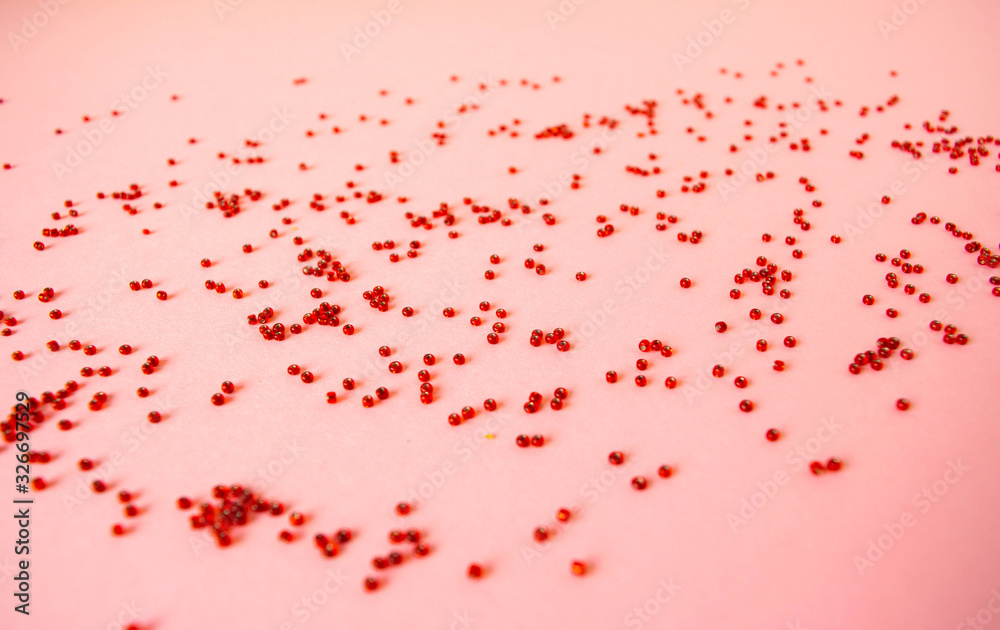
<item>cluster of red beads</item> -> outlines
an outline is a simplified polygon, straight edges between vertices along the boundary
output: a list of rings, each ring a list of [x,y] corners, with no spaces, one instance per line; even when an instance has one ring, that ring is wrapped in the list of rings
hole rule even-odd
[[[570,345],[568,341],[564,339],[565,331],[561,328],[555,328],[551,333],[544,333],[539,329],[533,330],[529,339],[529,344],[534,347],[538,347],[542,345],[543,341],[547,344],[556,346],[557,350],[564,352],[570,350]]]
[[[244,526],[250,522],[253,514],[267,512],[274,516],[280,516],[284,511],[284,506],[278,501],[269,502],[238,485],[213,487],[212,496],[220,502],[216,505],[206,502],[198,506],[198,513],[189,517],[192,529],[208,528],[220,547],[228,547],[232,542],[231,531],[237,527]],[[183,509],[188,509],[191,505],[190,500],[179,500],[177,505]]]
[[[853,361],[849,366],[849,371],[853,374],[860,374],[867,364],[873,371],[880,371],[884,368],[883,360],[887,359],[892,356],[894,351],[900,347],[901,341],[896,337],[879,337],[876,342],[876,350],[869,350],[856,354]],[[900,357],[905,360],[909,360],[913,358],[914,354],[912,350],[903,348],[900,352]]]
[[[381,312],[387,312],[389,309],[390,295],[386,292],[382,286],[375,285],[371,290],[363,292],[362,297],[368,301],[370,307]]]
[[[301,272],[305,275],[319,278],[325,275],[328,281],[341,281],[345,282],[349,281],[351,277],[342,263],[338,260],[334,260],[331,254],[324,250],[316,250],[315,255],[311,249],[306,248],[296,256],[299,262],[306,262],[312,259],[314,255],[320,259],[316,264],[316,266],[308,265],[303,266]]]
[[[303,324],[311,325],[315,324],[323,326],[330,326],[335,327],[339,325],[340,321],[338,315],[341,311],[341,307],[336,304],[330,304],[326,302],[322,302],[310,312],[305,313],[302,317]],[[293,325],[290,330],[295,333],[294,327],[298,325]]]

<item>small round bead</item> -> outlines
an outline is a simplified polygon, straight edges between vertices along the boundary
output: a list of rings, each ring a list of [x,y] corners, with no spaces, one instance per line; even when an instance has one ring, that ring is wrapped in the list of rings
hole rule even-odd
[[[901,398],[896,401],[896,405],[897,409],[906,411],[905,410],[909,409],[910,405],[910,401],[905,398]]]
[[[669,478],[673,474],[673,470],[671,466],[667,465],[661,465],[658,470],[658,475],[662,478]]]
[[[300,376],[301,380],[305,383],[311,383],[314,379],[314,375],[309,371],[304,371]]]
[[[744,400],[739,403],[739,409],[744,412],[749,412],[753,410],[754,406],[752,401]]]
[[[767,441],[777,441],[780,437],[780,433],[777,429],[771,428],[765,433]]]
[[[608,455],[609,462],[613,465],[621,465],[624,461],[624,454],[620,451],[613,451]]]
[[[647,481],[645,477],[641,476],[637,476],[632,479],[631,482],[632,487],[637,490],[644,490],[647,486]]]
[[[728,325],[724,321],[716,322],[715,327],[716,332],[720,333],[724,333],[728,329]]]
[[[680,284],[681,287],[686,289],[691,287],[692,283],[690,279],[686,277],[682,278],[681,277]]]
[[[216,393],[212,395],[211,400],[212,403],[217,406],[224,404],[225,398],[222,393]]]

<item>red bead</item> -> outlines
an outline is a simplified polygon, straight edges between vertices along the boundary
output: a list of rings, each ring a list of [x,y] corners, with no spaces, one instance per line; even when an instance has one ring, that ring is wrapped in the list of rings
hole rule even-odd
[[[463,365],[465,362],[465,358],[463,354],[459,353],[458,353],[454,355],[453,360],[456,365]]]
[[[781,324],[783,321],[783,315],[779,313],[773,313],[770,317],[772,323],[777,324]]]
[[[842,461],[838,458],[832,458],[828,460],[826,465],[826,469],[832,472],[839,471],[842,467]]]
[[[761,339],[756,342],[756,348],[758,351],[763,352],[767,350],[768,344],[766,340]]]
[[[574,575],[581,576],[585,574],[587,570],[587,566],[583,562],[579,561],[573,561],[571,564],[571,571]]]
[[[497,403],[492,399],[486,399],[484,403],[484,408],[488,411],[495,411],[497,407]]]
[[[862,299],[863,304],[868,305],[868,306],[873,305],[875,300],[874,296],[870,295],[871,294],[866,294]]]
[[[312,383],[314,379],[314,375],[309,371],[304,371],[300,376],[301,380],[305,383]]]
[[[516,437],[515,442],[519,447],[524,448],[528,447],[530,444],[530,440],[527,435],[521,434]]]
[[[496,316],[501,319],[506,318],[507,314],[506,310],[502,308],[500,308],[495,311]]]
[[[221,406],[225,401],[225,397],[220,393],[214,393],[211,398],[211,402],[216,406]]]
[[[162,301],[167,299],[167,294],[166,292],[161,290],[162,291],[157,291],[156,295],[157,299],[158,299]]]
[[[624,454],[620,451],[614,451],[609,454],[608,458],[609,462],[613,465],[620,465],[624,463]]]
[[[345,324],[342,329],[342,330],[345,335],[353,335],[353,334],[355,330],[354,326],[351,324]]]
[[[139,387],[137,390],[137,395],[141,398],[147,397],[149,395],[149,391],[147,388],[143,387]]]
[[[716,332],[720,333],[724,333],[728,329],[728,325],[724,321],[720,321],[715,324],[715,328]]]
[[[899,410],[905,410],[909,409],[910,405],[909,399],[901,398],[896,401],[896,405]]]
[[[771,428],[766,433],[766,439],[769,441],[777,441],[780,437],[780,433],[777,429]]]
[[[398,515],[404,516],[410,513],[412,507],[408,503],[402,502],[397,504],[395,510]]]
[[[692,283],[690,279],[686,277],[682,278],[681,277],[680,284],[681,287],[686,289],[691,287]]]
[[[152,411],[147,416],[150,423],[158,423],[163,419],[160,413],[156,411]]]
[[[667,465],[661,465],[658,470],[658,475],[662,478],[668,478],[673,475],[673,470],[671,466]]]
[[[810,462],[810,469],[811,473],[818,476],[826,471],[822,463],[817,461]]]
[[[100,480],[94,480],[91,485],[94,491],[100,493],[104,492],[106,490],[106,486],[104,482]]]
[[[739,403],[739,407],[741,411],[745,412],[749,412],[753,410],[754,406],[752,401],[744,400]]]
[[[85,471],[90,470],[93,466],[93,461],[88,458],[83,458],[78,461],[78,466],[80,469]]]
[[[632,479],[631,484],[636,490],[644,490],[647,486],[647,480],[641,476],[637,476]]]
[[[795,346],[797,342],[794,336],[786,336],[784,339],[784,345],[789,348],[795,347]]]
[[[670,389],[674,389],[677,385],[678,382],[676,378],[671,376],[665,379],[665,384],[666,388]]]

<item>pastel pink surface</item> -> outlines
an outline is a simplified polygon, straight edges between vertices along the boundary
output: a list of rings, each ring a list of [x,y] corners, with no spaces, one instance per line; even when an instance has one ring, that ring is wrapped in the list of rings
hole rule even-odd
[[[938,138],[919,129],[946,108],[963,136],[996,134],[997,55],[960,42],[991,42],[1000,7],[971,2],[925,3],[892,31],[894,3],[699,3],[695,6],[548,3],[407,3],[365,45],[356,33],[389,9],[381,3],[174,3],[146,8],[123,2],[67,3],[36,34],[0,52],[0,163],[3,253],[0,308],[20,321],[0,346],[27,359],[0,363],[3,400],[79,382],[82,389],[31,436],[32,448],[53,453],[53,463],[33,467],[51,486],[35,495],[32,524],[32,616],[24,620],[5,594],[1,625],[16,628],[111,627],[134,605],[142,628],[459,627],[952,628],[989,605],[1000,583],[998,426],[994,387],[1000,334],[986,269],[939,225],[909,223],[921,211],[956,223],[992,249],[998,240],[996,150],[977,169],[926,150],[923,163],[890,148],[891,140]],[[223,550],[193,531],[173,502],[182,494],[201,502],[218,483],[241,483],[308,516],[292,545],[276,540],[288,517],[258,516]],[[287,327],[323,299],[342,305],[356,335],[313,326],[281,343],[264,341],[244,317],[270,305]],[[385,572],[383,588],[367,594],[360,585],[394,528],[420,528],[433,552]],[[791,298],[765,297],[749,284],[731,301],[732,277],[761,255],[794,273]],[[761,95],[803,107],[787,138],[809,137],[812,152],[766,149],[779,117],[751,105]],[[343,261],[353,280],[335,284],[301,275],[293,235]],[[881,373],[848,374],[850,359],[884,336],[897,336],[917,353],[913,362],[891,357]],[[873,259],[906,248],[928,271],[901,279],[934,296],[928,305],[884,285],[890,265]],[[225,177],[221,191],[260,189],[266,196],[230,220],[200,206]],[[78,200],[80,235],[30,247],[65,199]],[[508,197],[531,203],[533,215],[511,214],[513,226],[479,225],[462,198],[505,209]],[[402,213],[429,214],[443,201],[455,209],[458,238],[410,227]],[[267,128],[275,133],[258,151],[267,161],[228,172],[216,152],[237,155]],[[345,526],[357,534],[335,559],[322,558],[310,538]],[[1,31],[19,33],[40,5],[11,1],[0,8]],[[142,185],[141,213],[132,217],[93,193],[123,189]],[[104,465],[111,492],[94,497],[75,461],[87,455]],[[416,375],[425,352],[436,354],[434,404],[420,405]],[[421,240],[420,256],[392,264],[369,244]],[[530,330],[565,328],[571,351],[529,347]],[[536,545],[531,535],[565,506],[575,515],[549,544]],[[386,197],[379,204],[333,202],[349,179]],[[967,346],[947,346],[926,325],[932,318],[955,324],[972,339]],[[658,135],[638,138],[646,123],[623,109],[656,98]],[[370,310],[360,294],[378,283],[393,295],[389,314]],[[124,487],[138,494],[141,517],[126,520],[114,495]],[[752,171],[777,177],[727,188],[723,169]],[[669,359],[637,352],[639,339],[661,339],[677,350]],[[698,195],[680,193],[681,177],[707,170],[709,189]],[[583,112],[620,119],[619,134],[580,125]],[[62,177],[54,165],[83,143],[94,152]],[[484,339],[498,306],[510,312],[501,344]],[[110,114],[144,78],[147,94],[124,117]],[[565,122],[578,134],[569,140],[533,140],[534,133]],[[424,161],[408,176],[387,160],[392,149]],[[815,478],[807,462],[843,458],[843,471]],[[247,292],[240,302],[201,287],[210,278]],[[7,520],[0,566],[14,568],[14,527]],[[546,447],[521,450],[513,442],[517,434],[545,434]],[[423,148],[439,120],[447,120],[448,144]],[[221,408],[208,401],[227,378],[238,387]],[[520,407],[536,389],[546,397],[542,412],[528,416]],[[364,410],[359,399],[383,385],[391,398]],[[625,172],[625,165],[660,166],[664,174],[646,179]],[[85,400],[101,389],[111,397],[104,411],[89,412]],[[94,358],[64,348],[73,338],[100,347]],[[646,389],[632,384],[640,356],[650,360]],[[293,362],[317,375],[308,386],[284,371]],[[476,418],[456,428],[445,419],[469,404]],[[681,218],[664,233],[653,228],[658,210]],[[680,101],[702,92],[714,119]],[[486,133],[520,118],[519,139]],[[150,353],[163,360],[155,375],[143,376],[138,367]],[[571,392],[562,411],[546,406],[559,385]],[[112,377],[79,377],[83,365],[112,367]],[[597,213],[616,226],[612,237],[597,238]],[[398,518],[394,504],[416,497],[414,513]],[[698,245],[677,242],[678,231],[705,233]],[[14,447],[0,448],[3,471],[14,469]],[[523,267],[527,256],[547,265],[544,278]],[[804,208],[809,233],[792,224],[792,209]],[[132,293],[128,281],[151,278],[156,288]],[[784,236],[794,235],[806,256],[795,261]],[[487,567],[481,581],[465,577],[470,561]],[[606,455],[624,450],[628,465],[612,469]],[[327,198],[323,214],[306,207],[317,191]],[[116,521],[135,527],[123,538],[109,534]],[[48,305],[34,298],[47,285],[58,294]],[[628,485],[640,473],[651,481],[643,493]],[[896,94],[900,104],[859,117]],[[581,174],[581,190],[564,190],[571,173]],[[588,563],[587,576],[570,574],[574,559]],[[62,417],[79,424],[64,434],[53,425]],[[11,592],[14,574],[3,570],[0,591]],[[858,568],[874,544],[884,556]],[[661,463],[675,466],[670,480],[655,476]],[[351,227],[336,215],[344,207],[358,218]],[[706,375],[715,363],[727,366],[724,379]],[[279,214],[270,207],[283,196],[294,203]],[[817,111],[816,96],[844,106]],[[776,444],[763,439],[770,426],[784,434]],[[637,218],[617,210],[622,203],[641,207]],[[144,417],[155,408],[165,419],[154,427]],[[809,176],[817,191],[804,193],[798,177]],[[748,415],[736,407],[746,397],[756,404]]]

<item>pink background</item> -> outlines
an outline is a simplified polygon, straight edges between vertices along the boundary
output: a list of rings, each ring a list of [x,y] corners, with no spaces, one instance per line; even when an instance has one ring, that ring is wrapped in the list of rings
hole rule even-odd
[[[28,358],[0,363],[3,401],[24,389],[35,395],[75,378],[82,388],[30,438],[54,460],[32,468],[51,485],[32,496],[32,617],[13,614],[13,523],[0,526],[0,626],[7,628],[114,628],[136,606],[140,628],[527,628],[955,628],[1000,601],[1000,465],[996,399],[999,299],[991,295],[986,272],[941,225],[910,225],[918,211],[954,222],[994,250],[998,240],[996,146],[979,168],[931,154],[922,123],[949,109],[959,137],[997,134],[996,2],[923,2],[839,2],[562,3],[566,20],[551,22],[558,2],[407,2],[349,59],[342,48],[389,6],[380,2],[75,2],[60,7],[31,38],[22,29],[42,5],[14,0],[0,5],[0,160],[15,166],[0,173],[0,309],[20,320],[0,347]],[[297,542],[277,542],[288,518],[255,518],[228,550],[206,545],[173,503],[179,495],[205,500],[216,483],[241,483],[308,515]],[[259,152],[266,164],[242,166],[223,191],[262,190],[265,197],[228,221],[212,210],[183,210],[226,164],[215,153],[242,154],[242,142],[277,120],[275,110],[290,120]],[[723,195],[724,168],[738,168],[778,130],[776,104],[806,103],[814,87],[844,106],[816,112],[753,171],[776,173]],[[359,329],[353,337],[316,326],[281,343],[264,342],[244,318],[270,304],[287,327],[315,305],[313,285]],[[388,151],[413,152],[484,81],[508,81],[478,96],[479,110],[449,119],[448,142],[390,192]],[[385,572],[383,588],[368,594],[360,586],[392,527],[419,528],[433,552]],[[731,278],[761,255],[794,272],[791,300],[763,296],[752,283],[730,301]],[[300,276],[292,235],[346,263],[352,282],[329,284]],[[934,296],[928,305],[883,284],[890,265],[873,258],[906,247],[928,271],[901,279]],[[917,353],[913,362],[891,357],[882,372],[847,373],[853,355],[894,334]],[[479,225],[461,198],[500,208],[513,196],[536,209],[510,226]],[[402,213],[428,214],[444,200],[455,210],[460,238],[410,228]],[[310,537],[345,526],[357,534],[336,559],[321,558]],[[580,124],[583,113],[618,118],[621,132],[598,157],[587,151],[603,128]],[[145,192],[135,217],[94,196],[136,182]],[[479,301],[509,310],[503,342],[488,346]],[[552,542],[536,549],[531,533],[564,506],[577,513]],[[434,404],[418,404],[416,374],[427,351],[436,354]],[[870,568],[855,565],[908,511],[914,520]],[[530,330],[566,328],[570,352],[528,346]],[[386,196],[380,204],[333,202],[349,179]],[[94,478],[75,466],[85,456],[101,462],[113,494],[77,489]],[[399,254],[417,237],[421,256],[392,264],[369,243],[394,238]],[[636,137],[646,123],[623,109],[656,98],[658,136]],[[936,317],[970,335],[967,347],[945,345],[926,325]],[[369,309],[359,295],[379,283],[393,295],[389,314]],[[149,91],[126,116],[110,117],[118,98],[146,80]],[[68,222],[82,232],[34,251],[41,230]],[[894,140],[925,140],[925,170],[889,144]],[[60,179],[52,165],[88,142],[93,153]],[[13,447],[0,447],[3,495],[13,497]],[[669,359],[637,352],[639,339],[663,339],[677,351]],[[142,516],[124,520],[115,492],[135,491]],[[843,471],[815,478],[804,462],[843,458]],[[543,192],[562,173],[582,174],[580,191]],[[242,302],[201,288],[208,277],[248,293]],[[710,172],[701,195],[680,193],[681,177]],[[535,142],[533,133],[565,122],[576,136]],[[166,303],[126,285],[144,277],[171,295]],[[445,419],[466,404],[476,406],[477,418],[456,428]],[[208,401],[227,378],[238,388],[221,409]],[[359,398],[384,384],[393,396],[367,410]],[[542,412],[528,416],[520,407],[534,389],[546,396]],[[519,433],[546,435],[544,449],[517,449]],[[50,221],[65,199],[76,200],[80,217]],[[396,517],[393,505],[422,491],[412,516]],[[633,385],[639,356],[650,359],[648,388]],[[747,522],[734,528],[726,517],[763,498]],[[88,412],[85,402],[99,389],[111,396],[104,411]],[[310,386],[284,372],[291,362],[317,374]],[[64,348],[70,338],[99,346],[94,358]],[[79,377],[83,365],[113,367],[108,379]],[[558,385],[571,391],[563,411],[546,406]],[[681,218],[664,233],[653,229],[658,210]],[[540,196],[550,196],[556,226],[541,223]],[[713,119],[680,101],[700,91]],[[598,240],[596,214],[606,214],[617,231]],[[520,138],[486,133],[520,118]],[[648,179],[625,173],[625,164],[664,169]],[[138,372],[149,353],[163,361],[154,376]],[[802,233],[790,219],[802,207],[813,229]],[[306,208],[313,192],[327,197],[325,214]],[[704,231],[699,245],[677,242],[677,232]],[[529,255],[549,269],[543,278],[522,267]],[[470,561],[488,568],[480,582],[464,575]],[[794,261],[784,236],[794,235],[806,256]],[[614,470],[605,457],[617,448],[629,464]],[[810,154],[786,148],[803,135],[813,144]],[[927,504],[917,496],[937,483],[942,496]],[[582,579],[568,571],[575,558],[591,567]],[[639,473],[652,481],[641,494],[628,484]],[[754,330],[746,313],[756,305],[766,314]],[[134,530],[116,539],[109,527],[125,520]],[[895,94],[898,106],[859,117]],[[728,368],[722,380],[703,375],[717,362]],[[58,294],[48,305],[34,298],[47,285]],[[760,489],[777,476],[783,482],[769,498]],[[621,202],[642,208],[637,218],[618,212]],[[859,223],[859,209],[872,206],[879,217]],[[666,481],[655,476],[664,462],[677,471]],[[694,51],[692,63],[679,68],[674,55]],[[64,434],[53,424],[64,417],[78,425]],[[344,207],[358,218],[350,227],[336,215]],[[294,203],[280,214],[270,209],[283,196]],[[757,404],[750,415],[736,409],[743,397]],[[492,415],[481,408],[488,396],[502,405]],[[775,444],[762,437],[771,426],[784,434]],[[165,416],[155,427],[144,419],[153,408]],[[384,368],[394,358],[406,366],[398,376]],[[899,29],[882,34],[898,6]],[[360,383],[352,393],[340,388],[347,375]],[[889,207],[874,203],[896,184]]]

